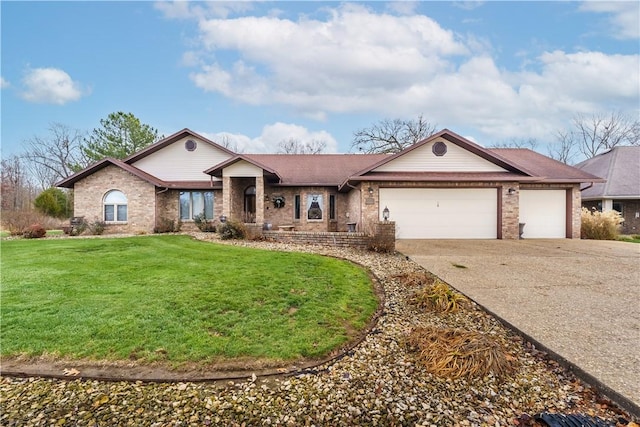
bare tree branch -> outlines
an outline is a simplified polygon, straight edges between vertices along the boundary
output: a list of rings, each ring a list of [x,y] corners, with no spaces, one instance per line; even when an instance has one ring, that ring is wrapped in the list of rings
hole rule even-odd
[[[279,141],[277,154],[318,154],[323,153],[326,149],[327,144],[326,141],[320,140],[314,140],[303,142],[294,138],[290,138],[286,140]]]
[[[576,143],[574,132],[562,131],[556,131],[556,138],[558,142],[548,146],[548,153],[549,157],[569,165],[575,155]]]
[[[434,134],[437,130],[436,126],[428,122],[420,115],[417,120],[389,119],[384,119],[372,125],[371,127],[359,130],[354,133],[354,139],[351,145],[352,150],[368,154],[373,153],[396,153]]]
[[[575,138],[580,152],[588,158],[593,157],[614,147],[620,145],[640,145],[640,121],[627,118],[619,112],[612,112],[608,114],[597,113],[589,117],[582,115],[576,115],[573,120],[573,124],[575,129]]]
[[[29,210],[31,207],[31,202],[35,196],[36,191],[25,170],[23,158],[14,155],[7,159],[3,159],[0,164],[0,182],[1,186],[0,197],[0,206],[3,211],[12,211]]]
[[[515,138],[515,137],[508,140],[498,143],[489,146],[488,148],[527,148],[535,151],[538,145],[537,139],[531,137],[527,138]]]
[[[56,182],[69,176],[88,165],[88,161],[83,155],[81,149],[83,136],[80,131],[71,129],[67,126],[59,123],[52,123],[49,128],[50,134],[45,137],[35,136],[27,141],[27,148],[23,157],[28,161],[27,166],[32,173],[48,188]]]

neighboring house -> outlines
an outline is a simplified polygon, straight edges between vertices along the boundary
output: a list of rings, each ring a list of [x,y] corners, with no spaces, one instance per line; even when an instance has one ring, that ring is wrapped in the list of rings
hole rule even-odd
[[[609,151],[579,163],[575,167],[592,174],[606,178],[606,183],[597,183],[582,190],[582,205],[587,208],[602,211],[615,210],[621,213],[624,220],[622,227],[622,234],[640,234],[640,146],[619,146],[613,148]]]
[[[382,219],[385,207],[395,225],[397,238],[456,238],[515,239],[519,238],[519,223],[525,223],[523,238],[580,238],[581,183],[602,182],[600,178],[526,149],[486,149],[448,130],[444,130],[395,155],[335,154],[298,155],[286,154],[237,154],[185,128],[123,160],[104,159],[58,183],[59,187],[74,188],[74,214],[90,220],[101,219],[107,223],[107,232],[150,233],[161,220],[182,220],[185,229],[193,228],[193,217],[200,213],[217,220],[222,217],[251,223],[275,230],[280,226],[292,226],[297,231],[324,232],[356,230],[370,233]]]

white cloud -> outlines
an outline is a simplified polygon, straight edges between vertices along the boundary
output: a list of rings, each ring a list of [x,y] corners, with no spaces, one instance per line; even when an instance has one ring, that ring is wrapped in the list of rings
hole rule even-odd
[[[292,106],[307,116],[323,116],[328,111],[340,112],[370,108],[372,99],[384,98],[388,92],[402,90],[410,82],[427,78],[448,70],[450,65],[444,58],[468,54],[467,49],[452,32],[442,28],[430,18],[419,15],[398,17],[385,14],[376,14],[359,5],[346,5],[328,10],[329,16],[326,21],[301,18],[297,21],[272,17],[245,17],[233,19],[212,19],[199,21],[202,42],[205,49],[212,52],[233,50],[239,53],[240,59],[231,64],[219,62],[204,65],[190,76],[195,84],[207,91],[217,92],[234,99],[256,105],[278,103]]]
[[[204,19],[212,17],[226,18],[233,14],[252,10],[253,6],[251,1],[195,1],[197,2],[189,1],[179,0],[177,1],[158,1],[154,3],[155,8],[162,12],[164,16],[170,19]]]
[[[69,75],[64,70],[53,68],[36,68],[28,70],[22,80],[25,90],[22,94],[22,98],[30,102],[55,104],[62,105],[68,102],[75,101],[81,98],[84,94],[80,84],[73,81]]]
[[[419,1],[397,0],[393,0],[386,4],[386,9],[392,12],[403,15],[409,15],[413,14],[419,5]]]
[[[302,16],[296,20],[286,19],[277,14],[266,16],[247,16],[231,19],[203,18],[198,20],[201,48],[190,51],[185,57],[195,70],[189,76],[197,87],[249,105],[285,105],[300,115],[318,120],[325,120],[328,114],[374,113],[382,117],[416,118],[421,112],[430,122],[454,129],[468,126],[483,132],[477,138],[548,137],[578,112],[589,113],[607,108],[638,113],[640,55],[607,54],[600,52],[578,52],[550,51],[534,57],[525,56],[519,70],[508,70],[497,65],[490,43],[480,35],[467,35],[463,38],[424,15],[399,16],[374,12],[359,3],[321,9],[326,15],[325,19]],[[243,147],[255,146],[257,151],[275,151],[265,133],[257,138],[240,138]],[[214,62],[204,56],[216,57]]]
[[[636,39],[640,38],[640,4],[636,1],[612,1],[608,2],[594,1],[586,1],[581,4],[579,10],[587,12],[604,13],[609,14],[607,29],[617,38],[622,39]]]
[[[264,126],[260,135],[254,138],[241,134],[234,134],[226,132],[215,133],[197,132],[217,143],[229,142],[229,148],[237,152],[250,154],[261,153],[276,153],[280,142],[284,140],[295,139],[302,143],[316,141],[324,141],[327,145],[325,151],[327,153],[336,153],[338,150],[338,144],[334,137],[328,132],[324,131],[311,131],[304,127],[299,125],[278,122]]]
[[[8,88],[10,85],[10,83],[2,77],[0,77],[0,89]]]

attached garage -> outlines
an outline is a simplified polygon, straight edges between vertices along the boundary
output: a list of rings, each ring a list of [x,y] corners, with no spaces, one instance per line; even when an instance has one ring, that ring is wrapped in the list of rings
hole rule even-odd
[[[519,223],[525,223],[522,238],[566,238],[566,224],[567,212],[566,203],[567,195],[566,190],[560,189],[558,190],[521,190],[519,197]]]
[[[390,212],[390,219],[396,222],[396,237],[400,239],[496,239],[498,235],[498,190],[494,188],[453,189],[433,188],[380,188],[379,198],[380,218],[382,218],[382,211],[386,206]]]

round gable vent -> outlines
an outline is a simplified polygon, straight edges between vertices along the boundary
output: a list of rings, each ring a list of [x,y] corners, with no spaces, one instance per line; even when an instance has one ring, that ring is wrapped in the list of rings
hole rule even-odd
[[[433,154],[437,156],[443,156],[446,154],[447,150],[447,146],[444,142],[440,141],[438,141],[433,145],[432,150]]]
[[[197,148],[197,144],[195,140],[190,139],[185,142],[185,149],[188,151],[193,151]]]

